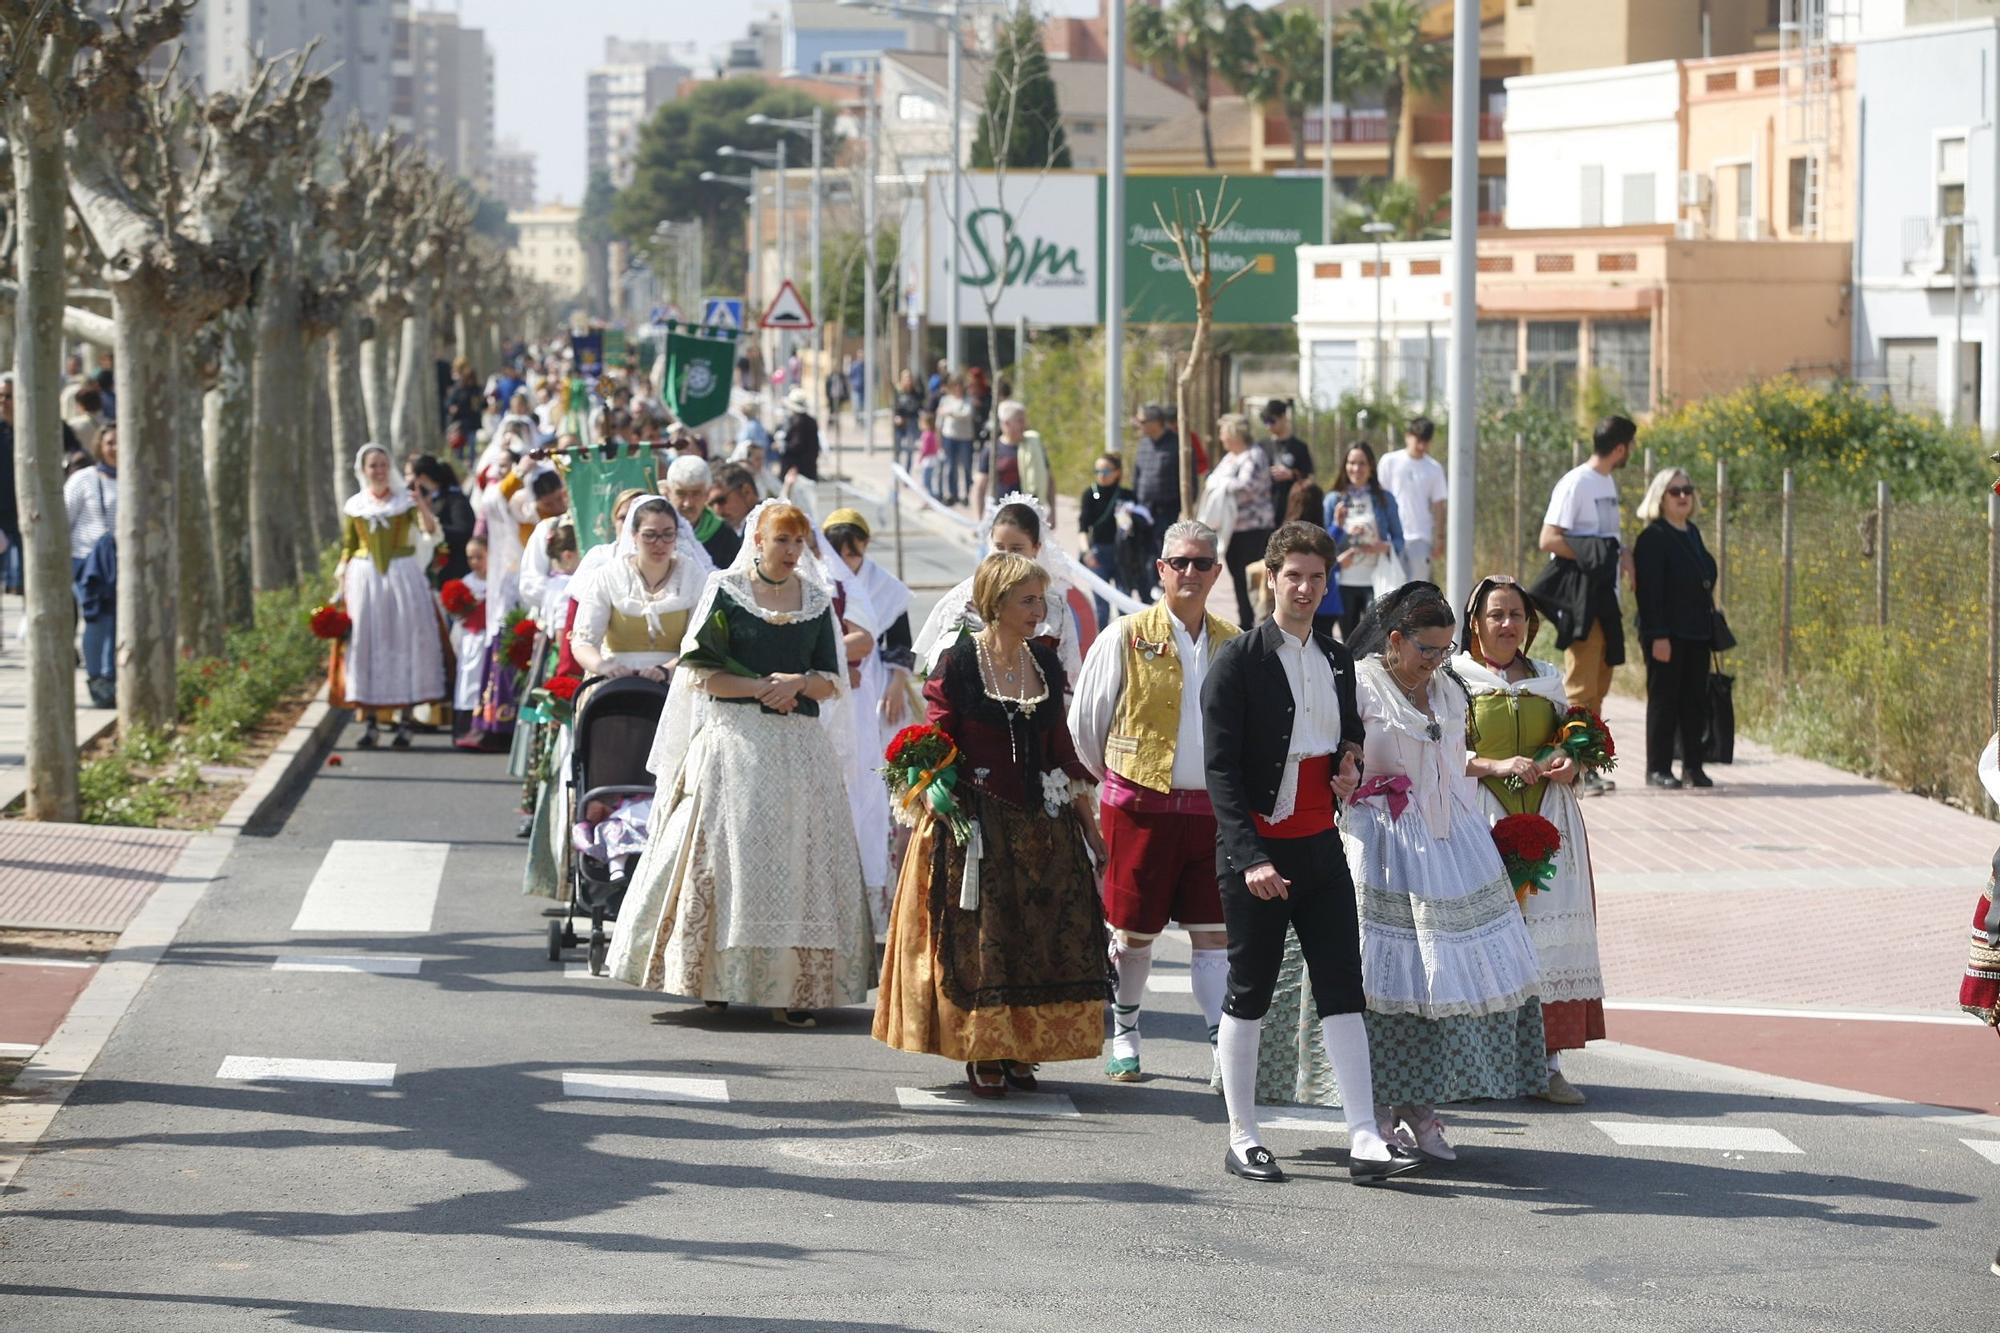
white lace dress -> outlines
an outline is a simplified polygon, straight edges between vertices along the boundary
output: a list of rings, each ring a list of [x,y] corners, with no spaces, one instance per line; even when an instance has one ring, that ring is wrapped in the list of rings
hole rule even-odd
[[[843,676],[832,606],[823,586],[806,582],[802,610],[778,613],[757,606],[746,571],[712,574],[689,628],[651,765],[660,783],[648,843],[621,908],[609,955],[610,974],[633,985],[697,998],[795,1010],[825,1008],[865,1000],[873,970],[873,933],[840,758],[816,711],[777,715],[754,701],[715,701],[699,685],[719,668],[701,641],[703,628],[719,615],[728,624],[727,654],[753,673],[809,671],[836,680]]]

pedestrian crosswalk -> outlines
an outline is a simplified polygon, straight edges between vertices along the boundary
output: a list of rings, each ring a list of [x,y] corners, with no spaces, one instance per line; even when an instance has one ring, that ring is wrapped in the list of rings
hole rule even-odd
[[[641,1075],[605,1072],[567,1071],[560,1076],[564,1094],[569,1097],[670,1102],[727,1103],[730,1099],[724,1080]]]
[[[290,928],[294,932],[337,932],[355,934],[409,934],[429,932],[450,846],[442,842],[337,840],[331,843]]]
[[[251,1056],[228,1056],[214,1075],[218,1081],[335,1083],[387,1088],[393,1086],[396,1074],[396,1064],[358,1061]]]
[[[326,954],[286,953],[279,956],[272,964],[272,970],[282,972],[359,973],[379,975],[418,975],[424,960],[421,956],[400,955]]]
[[[1797,1154],[1803,1151],[1777,1130],[1771,1128],[1712,1124],[1680,1124],[1664,1122],[1592,1121],[1593,1125],[1619,1146]]]

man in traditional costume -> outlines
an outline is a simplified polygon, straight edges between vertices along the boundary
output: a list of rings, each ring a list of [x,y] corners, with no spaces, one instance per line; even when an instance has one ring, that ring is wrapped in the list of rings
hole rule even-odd
[[[1220,569],[1217,533],[1192,520],[1176,523],[1166,532],[1156,572],[1165,595],[1148,610],[1116,620],[1091,644],[1068,713],[1078,757],[1100,780],[1100,817],[1107,854],[1102,893],[1106,918],[1112,928],[1111,959],[1117,978],[1113,1010],[1113,1041],[1105,1072],[1112,1081],[1133,1082],[1142,1078],[1139,1014],[1153,962],[1153,943],[1172,920],[1188,932],[1192,948],[1191,987],[1214,1045],[1228,976],[1227,944],[1215,862],[1216,824],[1207,787],[1200,693],[1214,654],[1241,631],[1204,610]]]

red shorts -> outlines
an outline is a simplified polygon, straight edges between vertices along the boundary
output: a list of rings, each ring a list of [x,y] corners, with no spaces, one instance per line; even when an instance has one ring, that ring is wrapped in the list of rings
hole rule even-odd
[[[1103,901],[1107,921],[1115,929],[1146,935],[1159,935],[1171,920],[1187,929],[1221,931],[1224,924],[1216,873],[1216,821],[1212,814],[1145,814],[1107,805],[1099,808],[1108,860],[1103,880]]]

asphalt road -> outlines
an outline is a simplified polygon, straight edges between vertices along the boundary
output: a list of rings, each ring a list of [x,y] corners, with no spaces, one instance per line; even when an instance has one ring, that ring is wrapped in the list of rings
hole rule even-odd
[[[920,1104],[954,1084],[956,1067],[874,1044],[865,1006],[835,1012],[807,1033],[578,975],[543,958],[541,900],[524,898],[504,764],[424,737],[411,753],[352,751],[319,773],[275,836],[246,839],[0,1206],[0,1328],[196,1330],[1058,1329],[1907,1330],[1985,1329],[2000,1282],[1985,1271],[2000,1233],[1993,1160],[1961,1142],[2000,1132],[1858,1110],[1630,1052],[1598,1051],[1568,1061],[1589,1107],[1480,1103],[1449,1116],[1462,1161],[1378,1191],[1346,1184],[1343,1136],[1328,1124],[1269,1132],[1294,1181],[1258,1187],[1222,1174],[1223,1118],[1192,997],[1166,989],[1148,1000],[1146,1084],[1111,1085],[1087,1062],[1043,1068],[1074,1116]],[[243,1059],[355,1062],[346,1084],[235,1077]],[[364,897],[391,924],[300,931],[301,911]],[[295,955],[378,958],[386,973],[277,970]],[[1619,1142],[1613,1135],[1684,1135],[1698,1147]],[[1183,976],[1184,946],[1172,946],[1157,975]]]

